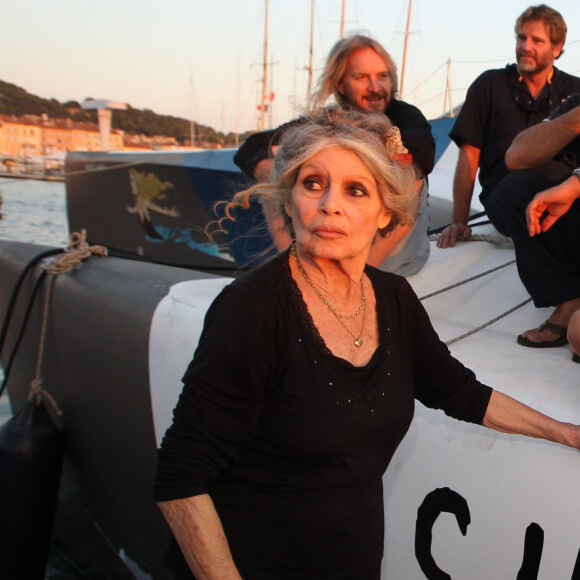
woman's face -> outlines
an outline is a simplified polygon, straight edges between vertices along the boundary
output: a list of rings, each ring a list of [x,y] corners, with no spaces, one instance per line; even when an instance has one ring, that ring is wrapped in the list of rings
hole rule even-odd
[[[292,221],[297,243],[301,251],[317,258],[338,260],[362,257],[365,261],[371,245],[378,230],[387,226],[391,218],[383,203],[373,176],[356,154],[339,146],[333,146],[318,153],[302,165],[286,206],[286,210]]]

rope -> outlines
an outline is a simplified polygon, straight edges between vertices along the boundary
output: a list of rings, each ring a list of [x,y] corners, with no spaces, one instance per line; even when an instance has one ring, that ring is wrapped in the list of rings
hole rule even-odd
[[[484,329],[529,303],[533,299],[529,298],[524,301],[481,325],[457,337],[444,342],[447,346],[451,345]],[[451,285],[423,296],[419,298],[422,301],[460,286],[472,281],[500,270],[516,263],[515,258],[505,263]],[[511,239],[500,235],[478,235],[470,236],[467,241],[491,241],[495,243],[507,242],[512,243]],[[430,235],[430,239],[437,239],[440,234]]]
[[[89,246],[86,241],[86,229],[78,233],[74,232],[70,234],[69,244],[63,253],[47,264],[40,266],[51,276],[45,296],[38,354],[37,359],[35,377],[31,383],[29,399],[35,399],[36,405],[40,404],[42,397],[46,397],[55,409],[58,415],[62,414],[54,398],[42,387],[43,381],[41,377],[41,371],[45,347],[51,299],[54,286],[57,276],[71,271],[83,261],[94,255],[106,256],[108,253],[106,247],[95,245]]]
[[[68,246],[62,254],[47,264],[42,266],[49,274],[56,275],[67,273],[71,271],[93,255],[108,256],[108,250],[104,246],[96,245],[89,246],[86,241],[86,230],[82,229],[80,233],[74,232],[70,234]]]
[[[32,290],[19,331],[7,363],[4,367],[4,378],[0,390],[0,397],[6,388],[10,374],[11,369],[17,353],[23,339],[25,332],[34,303],[37,294],[45,277],[47,276],[47,272],[42,272],[36,281]],[[5,329],[7,332],[8,326],[6,323]]]
[[[36,265],[40,261],[50,256],[62,253],[63,249],[51,249],[37,255],[29,261],[19,275],[6,308],[6,312],[0,332],[0,354],[2,353],[10,322],[15,309],[16,304],[22,285],[28,274]],[[34,300],[37,290],[36,286],[31,296],[30,303]],[[23,325],[26,324],[27,319],[26,316]],[[31,308],[29,307],[27,311]]]
[[[419,298],[421,301],[432,297],[450,290],[487,275],[497,271],[511,265],[516,262],[515,258],[499,266],[490,269],[486,271],[463,280],[451,285],[438,290],[426,295]]]
[[[449,340],[444,343],[448,346],[451,345],[484,329],[494,323],[507,316],[522,307],[529,303],[533,299],[529,298],[519,304],[511,308],[503,313],[483,324],[455,338]]]
[[[40,341],[36,367],[36,374],[34,379],[31,384],[29,399],[34,399],[37,405],[41,403],[42,396],[46,396],[55,409],[58,415],[62,415],[61,411],[53,397],[47,391],[42,388],[43,381],[41,377],[41,370],[44,353],[46,338],[46,334],[48,322],[48,317],[52,292],[56,278],[56,276],[52,276],[49,282],[45,298],[43,314],[40,337]]]
[[[469,238],[461,241],[482,241],[489,242],[497,244],[509,244],[514,245],[510,237],[504,236],[498,233],[499,234],[472,234]],[[437,233],[429,235],[429,240],[434,241],[438,240],[441,234]]]

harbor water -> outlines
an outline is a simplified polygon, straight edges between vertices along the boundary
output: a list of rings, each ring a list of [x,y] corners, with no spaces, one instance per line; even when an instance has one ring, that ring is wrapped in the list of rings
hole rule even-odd
[[[60,247],[65,247],[68,243],[69,232],[66,211],[65,183],[35,180],[0,178],[0,194],[2,201],[0,208],[0,239],[5,240],[27,242]],[[7,398],[4,394],[0,399],[0,425],[4,424],[11,415],[11,409]],[[0,385],[3,380],[3,373],[0,367]]]

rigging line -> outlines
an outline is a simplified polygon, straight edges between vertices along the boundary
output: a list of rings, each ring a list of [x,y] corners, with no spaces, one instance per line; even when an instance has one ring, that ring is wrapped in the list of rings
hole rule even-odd
[[[511,56],[500,59],[486,60],[453,60],[452,58],[452,63],[457,64],[480,64],[493,63],[504,62],[508,61],[513,60],[513,55],[509,55]]]
[[[438,72],[444,67],[447,65],[447,61],[446,61],[440,65],[429,75],[421,82],[414,86],[413,91],[419,88],[429,80]]]
[[[511,58],[505,59],[490,60],[482,61],[478,61],[458,60],[450,59],[451,64],[473,64],[490,63],[505,62]],[[437,73],[443,68],[447,66],[448,62],[449,61],[445,61],[435,69],[422,81],[413,88],[413,92],[419,88],[433,77]],[[464,89],[453,89],[456,90],[466,90]]]
[[[428,103],[439,98],[447,92],[447,90],[445,90],[417,104],[416,106],[420,107],[424,104]],[[451,88],[451,92],[455,93],[463,91],[464,92],[468,90],[468,87],[460,87],[456,88]]]
[[[428,294],[419,298],[420,301],[422,301],[455,288],[458,287],[487,275],[493,273],[511,265],[517,261],[514,259],[503,264],[476,275],[463,280],[451,285]]]
[[[444,342],[448,346],[458,342],[463,339],[468,337],[484,329],[503,318],[529,303],[533,299],[529,298],[519,304],[509,309],[503,313],[499,315],[485,323],[465,333],[447,341]]]
[[[418,102],[416,106],[420,108],[422,106],[439,98],[445,94],[445,91],[443,91],[438,94],[419,103]],[[461,90],[466,90],[464,89],[452,89],[452,91]]]
[[[138,166],[153,162],[166,160],[167,155],[158,154],[158,155],[147,156],[146,158],[139,161],[121,163],[88,169],[85,169],[74,171],[65,172],[65,177],[88,174],[93,173],[97,173]],[[175,155],[171,160],[179,160],[180,157],[184,158],[189,152],[183,152]],[[98,161],[94,163],[99,163]]]

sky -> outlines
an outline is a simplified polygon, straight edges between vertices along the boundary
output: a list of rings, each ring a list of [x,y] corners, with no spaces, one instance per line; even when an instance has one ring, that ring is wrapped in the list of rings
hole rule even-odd
[[[61,101],[100,98],[127,103],[132,107],[190,119],[224,132],[241,132],[260,128],[259,104],[263,73],[266,6],[268,2],[268,93],[275,95],[264,125],[272,128],[294,117],[305,102],[312,35],[312,84],[316,81],[331,47],[340,37],[343,0],[314,0],[314,15],[311,19],[313,0],[11,0],[0,0],[0,79],[18,85],[32,94]],[[402,99],[419,107],[427,118],[435,118],[445,111],[447,83],[453,107],[462,102],[469,84],[485,69],[502,67],[514,60],[514,22],[529,3],[512,0],[439,0],[416,0],[412,1]],[[395,60],[401,78],[409,0],[345,0],[344,34],[366,31],[385,46]],[[549,5],[561,12],[569,26],[565,53],[556,63],[557,67],[580,76],[580,8],[577,0],[553,0]]]

